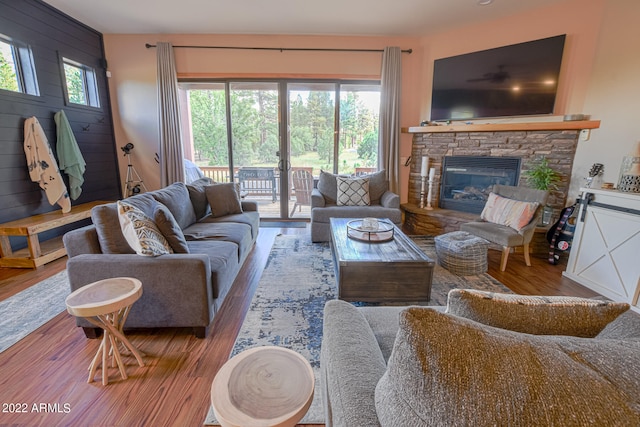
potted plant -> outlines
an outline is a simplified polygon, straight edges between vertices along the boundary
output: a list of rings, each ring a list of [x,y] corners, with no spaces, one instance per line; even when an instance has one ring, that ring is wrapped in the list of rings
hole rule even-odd
[[[540,190],[549,191],[553,189],[557,189],[556,183],[560,182],[560,177],[559,173],[549,166],[548,160],[544,157],[542,157],[534,162],[523,174],[523,175],[530,187]],[[543,208],[542,225],[548,225],[551,221],[551,216],[553,212],[552,208],[546,204]]]

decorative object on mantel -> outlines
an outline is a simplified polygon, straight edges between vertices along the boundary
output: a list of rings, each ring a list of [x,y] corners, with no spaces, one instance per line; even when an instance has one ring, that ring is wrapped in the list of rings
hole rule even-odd
[[[429,161],[429,156],[423,156],[422,159],[420,175],[421,175],[421,180],[420,203],[420,208],[424,208],[425,188],[427,177]]]
[[[598,188],[597,182],[593,182],[600,180],[604,172],[604,165],[600,163],[594,163],[591,168],[586,179],[586,183],[585,188]]]
[[[624,157],[621,167],[618,189],[623,192],[627,192],[640,193],[640,142],[639,142],[634,153]]]
[[[556,183],[560,181],[560,176],[554,169],[549,166],[548,161],[546,157],[542,157],[532,164],[529,169],[523,172],[523,176],[531,188],[547,191],[554,189],[557,189]],[[546,204],[543,209],[541,224],[546,226],[551,223],[552,209]]]
[[[433,210],[432,203],[432,196],[433,188],[435,173],[435,168],[430,168],[429,174],[428,187],[427,204],[426,209],[429,210]]]

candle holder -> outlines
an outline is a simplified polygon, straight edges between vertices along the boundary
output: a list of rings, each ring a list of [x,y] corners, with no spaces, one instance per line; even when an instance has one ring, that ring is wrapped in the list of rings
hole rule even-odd
[[[427,178],[426,176],[422,176],[421,178],[421,182],[420,201],[420,206],[419,206],[421,209],[425,207],[425,198],[426,192],[425,194],[425,189]]]
[[[425,209],[429,210],[433,210],[432,204],[432,190],[434,181],[433,177],[428,180],[428,190],[427,201],[427,205]],[[424,178],[423,181],[424,183]]]

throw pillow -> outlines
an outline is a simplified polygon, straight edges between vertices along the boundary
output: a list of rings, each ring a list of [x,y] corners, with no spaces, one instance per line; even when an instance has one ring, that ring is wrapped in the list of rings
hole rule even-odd
[[[174,253],[189,253],[189,249],[184,235],[180,227],[169,209],[162,204],[158,202],[154,210],[154,215],[153,219],[159,230],[166,239],[173,250]]]
[[[337,184],[337,206],[370,206],[369,183],[369,179],[365,178],[347,178],[336,176]]]
[[[212,217],[219,217],[234,214],[242,213],[242,208],[240,198],[238,193],[237,186],[233,183],[222,183],[210,185],[205,188],[206,197],[210,206]]]
[[[109,203],[94,207],[91,211],[91,217],[92,221],[95,226],[101,251],[104,254],[134,254],[135,252],[130,246],[121,231],[118,213],[118,207],[116,203]]]
[[[204,217],[210,213],[210,208],[206,197],[205,188],[207,186],[216,183],[211,178],[205,177],[197,180],[187,185],[187,188],[197,221]]]
[[[181,182],[177,182],[159,190],[151,192],[155,200],[166,206],[172,214],[181,228],[186,228],[196,222],[196,216],[190,200],[189,193],[185,184]]]
[[[530,223],[540,203],[534,202],[528,202],[505,198],[498,195],[492,192],[489,196],[484,208],[481,214],[481,218],[486,221],[497,224],[508,226],[518,231]]]
[[[149,256],[157,256],[172,253],[173,251],[166,239],[159,230],[153,220],[146,215],[139,209],[124,202],[117,201],[118,215],[122,232],[128,243],[138,255]]]
[[[385,169],[380,171],[376,172],[362,176],[359,176],[359,178],[365,178],[369,179],[369,185],[370,201],[371,205],[376,205],[380,204],[380,200],[385,192],[388,191],[388,182],[386,179],[386,173]]]
[[[636,397],[640,391],[640,382],[636,380],[640,374],[640,342],[590,339],[561,336],[535,336],[494,328],[466,319],[448,315],[429,308],[413,307],[401,312],[398,334],[385,373],[376,386],[375,395],[376,412],[382,426],[450,425],[484,426],[495,425],[557,426],[636,425],[640,415]]]
[[[522,295],[494,293],[483,291],[454,289],[448,293],[447,313],[473,320],[491,326],[518,332],[539,335],[566,335],[580,337],[595,337],[612,321],[629,309],[629,304],[574,297],[556,296],[526,296]]]

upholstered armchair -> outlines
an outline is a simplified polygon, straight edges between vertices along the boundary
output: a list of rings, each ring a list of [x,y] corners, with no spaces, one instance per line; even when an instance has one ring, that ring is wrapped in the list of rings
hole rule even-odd
[[[530,188],[495,185],[493,192],[490,196],[479,220],[464,224],[459,228],[503,247],[500,267],[501,271],[505,271],[508,258],[511,248],[522,246],[526,265],[531,266],[529,254],[529,245],[532,239],[543,208],[549,195],[547,191],[531,189]]]
[[[400,200],[398,195],[388,190],[388,185],[383,170],[375,173],[358,177],[353,180],[366,179],[368,183],[368,204],[348,203],[344,204],[339,201],[338,179],[344,177],[321,171],[317,187],[313,191],[311,197],[311,241],[316,242],[331,241],[330,218],[362,218],[366,217],[381,218],[387,218],[397,225],[401,224]]]

